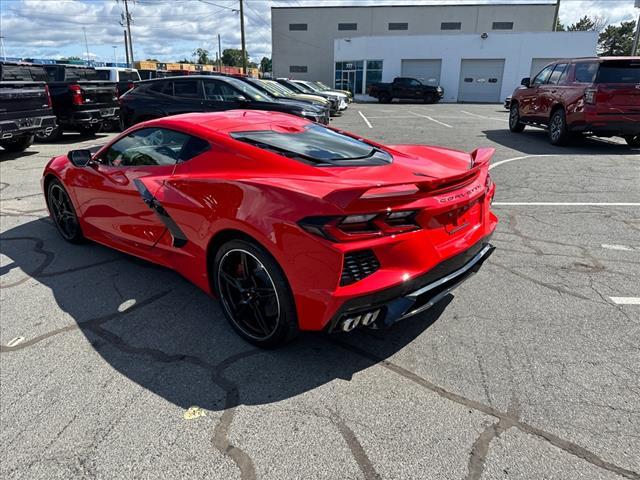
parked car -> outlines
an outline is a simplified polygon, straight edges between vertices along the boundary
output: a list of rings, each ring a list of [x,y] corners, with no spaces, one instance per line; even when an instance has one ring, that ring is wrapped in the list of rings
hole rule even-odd
[[[95,68],[81,66],[57,64],[59,65],[44,65],[48,78],[48,85],[58,126],[49,132],[41,132],[36,135],[36,141],[54,141],[61,137],[63,130],[76,131],[86,135],[93,135],[101,130],[104,121],[109,121],[118,115],[119,108],[117,103],[115,82],[100,79],[100,76]]]
[[[96,67],[99,79],[111,81],[116,83],[116,94],[118,98],[127,91],[134,87],[134,83],[141,81],[141,78],[138,71],[132,68],[114,67]]]
[[[293,105],[313,105],[323,110],[327,119],[330,115],[330,103],[325,99],[321,98],[320,101],[309,99],[296,99],[284,94],[278,89],[271,86],[265,81],[253,77],[244,76],[236,77],[252,86],[263,93],[272,97],[282,103],[287,103]]]
[[[28,64],[4,62],[0,62],[0,146],[8,151],[15,152],[23,151],[33,143],[35,133],[42,131],[53,130],[56,126],[56,119],[51,107],[51,100],[46,82],[47,78],[45,70],[41,66]]]
[[[330,101],[323,96],[299,93],[292,90],[274,80],[266,79],[262,79],[261,84],[271,91],[276,92],[286,97],[301,100],[311,101],[315,105],[323,106],[331,109],[332,105]]]
[[[527,125],[548,128],[550,142],[555,145],[563,144],[572,136],[578,135],[615,136],[623,137],[630,146],[640,146],[640,57],[598,57],[558,60],[544,67],[531,81],[528,77],[522,79],[522,86],[514,91],[510,104],[509,127],[512,132],[521,133]]]
[[[335,332],[365,327],[382,329],[431,307],[478,270],[494,249],[489,240],[498,222],[490,206],[495,190],[487,169],[494,149],[478,149],[470,153],[422,145],[386,146],[291,115],[253,110],[178,115],[146,122],[116,137],[94,154],[88,150],[73,150],[48,162],[42,175],[45,199],[54,224],[62,238],[73,244],[88,239],[173,269],[211,295],[215,294],[231,326],[245,339],[262,347],[273,347],[291,340],[301,330]],[[100,290],[91,293],[99,302]]]
[[[348,100],[348,96],[344,93],[333,90],[329,90],[325,91],[321,89],[311,82],[302,80],[296,80],[292,79],[291,82],[292,82],[300,87],[308,93],[319,95],[331,95],[339,97],[339,102],[338,109],[343,110],[347,109],[349,101]]]
[[[423,84],[419,79],[407,77],[395,77],[392,83],[377,83],[373,84],[368,87],[368,93],[371,97],[378,98],[380,103],[389,103],[394,99],[405,99],[420,100],[426,103],[436,103],[443,97],[444,93],[442,87]]]
[[[336,116],[341,115],[341,104],[345,102],[340,102],[340,98],[338,95],[325,93],[321,94],[313,92],[309,89],[290,80],[285,78],[279,78],[275,80],[280,84],[291,90],[300,94],[314,95],[314,94],[325,98],[330,101],[331,105],[331,112],[332,116]]]
[[[183,113],[221,111],[235,109],[250,109],[276,111],[300,116],[319,123],[328,123],[329,119],[325,108],[303,103],[281,102],[267,94],[260,91],[240,79],[229,76],[213,76],[191,75],[180,77],[172,77],[150,80],[141,82],[120,97],[121,116],[123,129],[146,120]]]
[[[345,89],[333,89],[322,82],[318,81],[312,81],[314,82],[309,82],[311,83],[315,86],[321,91],[336,91],[343,94],[347,95],[347,99],[349,103],[353,103],[353,93],[351,90]]]

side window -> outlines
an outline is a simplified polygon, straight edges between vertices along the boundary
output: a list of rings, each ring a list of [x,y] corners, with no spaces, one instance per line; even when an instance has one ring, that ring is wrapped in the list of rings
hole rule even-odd
[[[202,98],[199,89],[199,80],[177,80],[172,83],[174,83],[174,96],[178,97],[194,99],[198,99]]]
[[[421,84],[418,80],[414,79],[411,79],[409,83],[410,85],[416,87],[416,86],[420,86]]]
[[[228,84],[223,82],[213,81],[204,81],[205,99],[222,102],[231,102],[236,101],[240,93]]]
[[[159,82],[155,82],[148,88],[152,91],[166,95],[173,96],[173,82],[169,81],[163,81]]]
[[[123,167],[156,166],[173,165],[178,161],[184,161],[206,150],[209,144],[205,141],[177,131],[161,128],[145,128],[133,132],[113,144],[103,156],[102,162],[109,165]]]
[[[554,65],[550,65],[543,69],[534,79],[532,83],[532,85],[538,85],[546,83],[546,82],[550,75],[554,67]]]
[[[549,84],[551,84],[555,85],[559,83],[561,76],[563,76],[567,66],[567,64],[557,64],[554,69],[552,73],[550,75],[548,81]]]
[[[592,83],[594,80],[596,72],[597,72],[598,64],[593,62],[589,63],[585,62],[576,63],[575,68],[575,81],[579,83]]]

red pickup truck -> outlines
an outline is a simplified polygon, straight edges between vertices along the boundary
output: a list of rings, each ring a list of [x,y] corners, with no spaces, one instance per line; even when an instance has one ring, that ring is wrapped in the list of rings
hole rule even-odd
[[[523,78],[520,87],[514,91],[510,104],[509,127],[512,132],[521,133],[527,125],[548,128],[550,142],[555,145],[561,145],[574,135],[622,136],[630,146],[640,146],[640,57],[596,57],[561,60],[556,61],[543,68],[533,79]]]

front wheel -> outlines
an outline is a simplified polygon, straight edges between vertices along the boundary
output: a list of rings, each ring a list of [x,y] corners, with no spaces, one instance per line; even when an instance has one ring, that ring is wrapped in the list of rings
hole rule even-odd
[[[35,134],[35,142],[54,142],[58,140],[62,137],[63,129],[59,126],[55,127],[47,133],[47,131],[43,130]]]
[[[424,102],[430,104],[435,103],[434,100],[434,95],[430,93],[428,93],[424,95]]]
[[[22,136],[11,140],[7,140],[0,142],[0,147],[4,148],[7,152],[21,152],[25,150],[34,143],[34,135],[28,135],[26,136]]]
[[[67,191],[59,180],[55,179],[49,183],[47,190],[47,203],[52,218],[56,227],[63,238],[70,243],[81,243],[84,239],[78,218],[75,210]]]
[[[223,244],[216,254],[213,268],[215,291],[222,305],[226,317],[236,332],[246,340],[260,347],[271,348],[286,344],[298,334],[297,316],[293,296],[283,271],[274,259],[260,246],[252,242],[244,240],[233,240]]]
[[[525,123],[521,122],[519,112],[519,108],[517,103],[512,103],[510,107],[509,122],[509,128],[511,132],[517,133],[521,133],[525,127]]]
[[[636,135],[634,136],[625,136],[624,138],[628,145],[634,147],[640,147],[640,135]]]
[[[552,115],[549,122],[549,137],[551,144],[556,145],[562,145],[566,143],[568,139],[569,135],[567,126],[565,112],[561,109],[557,109]]]

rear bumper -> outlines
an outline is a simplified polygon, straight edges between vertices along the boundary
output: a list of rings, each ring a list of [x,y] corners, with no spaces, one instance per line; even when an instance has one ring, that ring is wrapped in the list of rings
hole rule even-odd
[[[60,118],[60,122],[63,124],[72,125],[88,125],[107,120],[113,120],[118,118],[119,112],[119,107],[105,107],[101,108],[74,112],[69,116]]]
[[[427,310],[445,297],[453,290],[478,271],[484,262],[493,252],[495,248],[489,242],[489,235],[465,251],[453,257],[442,262],[426,273],[402,284],[368,295],[352,299],[344,303],[328,324],[328,332],[340,330],[345,321],[358,317],[363,318],[368,313],[373,313],[374,321],[367,327],[374,328],[386,328],[398,322]]]
[[[14,138],[19,136],[36,134],[36,132],[50,128],[52,129],[56,127],[56,117],[52,115],[38,116],[20,116],[22,117],[6,120],[0,120],[0,139],[7,139]]]

